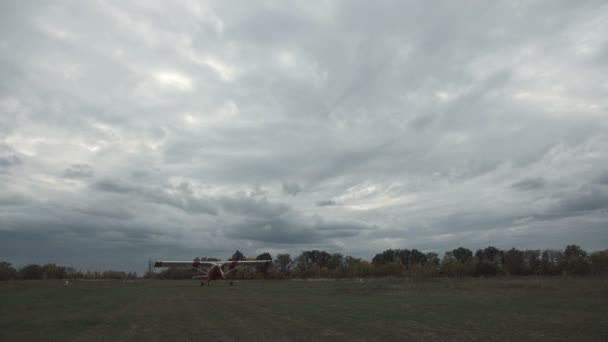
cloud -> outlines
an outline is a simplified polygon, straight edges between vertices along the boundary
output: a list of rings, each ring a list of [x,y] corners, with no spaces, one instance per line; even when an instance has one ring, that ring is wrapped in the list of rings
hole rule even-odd
[[[608,185],[608,172],[604,172],[604,173],[598,176],[597,180],[599,184],[604,185]]]
[[[3,193],[5,194],[0,194],[0,205],[5,206],[13,206],[24,205],[30,202],[31,199],[28,198],[22,195],[16,194],[9,194]]]
[[[322,249],[368,258],[387,248],[414,248],[441,251],[464,245],[474,249],[488,245],[542,248],[577,243],[590,250],[605,248],[606,201],[608,158],[608,103],[605,84],[608,5],[598,2],[583,6],[571,1],[509,2],[471,5],[404,2],[370,3],[355,1],[289,5],[276,1],[243,4],[236,10],[228,3],[203,4],[179,1],[171,4],[153,3],[29,4],[21,1],[2,5],[0,42],[0,204],[0,261],[45,262],[51,258],[88,267],[122,267],[125,260],[142,271],[149,257],[229,256],[236,248],[251,256],[268,250],[297,254],[304,249]]]
[[[542,178],[534,178],[532,179],[524,179],[515,183],[511,185],[512,188],[523,191],[533,190],[542,188],[544,186],[544,182]]]
[[[271,218],[263,220],[248,220],[230,225],[227,234],[230,237],[238,239],[245,239],[259,241],[266,243],[285,244],[304,244],[316,242],[320,240],[320,236],[309,227],[300,225],[289,220],[278,217],[279,218]]]
[[[216,206],[204,197],[197,197],[182,190],[184,189],[170,187],[166,188],[155,186],[146,187],[129,184],[106,179],[97,182],[92,185],[92,189],[123,195],[134,196],[141,200],[168,206],[180,209],[189,214],[201,214],[214,215],[218,212]]]
[[[14,155],[8,155],[4,156],[0,156],[0,167],[3,168],[7,168],[19,165],[23,162],[21,160],[18,156]]]
[[[564,194],[563,197],[559,198],[554,205],[550,208],[549,212],[556,215],[580,215],[590,211],[602,209],[608,210],[608,190],[587,185],[585,185],[571,192]]]
[[[64,176],[70,178],[89,178],[93,176],[94,172],[92,168],[88,165],[84,164],[74,164],[70,166],[64,171]]]
[[[215,200],[225,213],[238,217],[246,217],[249,219],[265,219],[281,217],[282,215],[291,211],[290,207],[281,203],[274,203],[270,202],[264,197],[259,197],[248,195],[242,192],[240,192],[232,196],[223,196],[216,199]]]
[[[338,203],[332,200],[320,200],[322,201],[319,201],[315,204],[319,207],[330,206],[332,206],[338,205]]]
[[[9,172],[10,170],[23,164],[23,160],[15,150],[10,145],[0,142],[0,173]]]
[[[302,216],[294,212],[290,212],[285,215],[277,216],[272,216],[254,219],[248,218],[243,218],[243,220],[227,226],[228,236],[238,239],[248,239],[265,243],[272,243],[286,245],[298,245],[320,243],[326,242],[330,239],[352,238],[358,236],[364,232],[374,228],[365,224],[350,222],[327,222],[317,217],[308,217]]]
[[[193,87],[193,83],[191,79],[181,74],[176,72],[166,71],[161,71],[153,73],[153,77],[161,86],[180,91],[191,91]]]
[[[283,191],[284,193],[292,196],[296,196],[298,193],[302,191],[302,188],[298,183],[294,182],[285,181],[283,182],[282,183]]]

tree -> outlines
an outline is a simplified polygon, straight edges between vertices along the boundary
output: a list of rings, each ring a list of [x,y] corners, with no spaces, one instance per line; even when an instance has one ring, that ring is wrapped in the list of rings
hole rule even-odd
[[[441,264],[440,271],[442,275],[449,276],[462,276],[463,264],[458,260],[454,257],[453,252],[446,252],[443,257]]]
[[[477,267],[476,274],[483,276],[494,276],[498,274],[502,271],[503,257],[503,252],[493,246],[489,246],[483,250],[478,250],[475,254],[477,261]]]
[[[272,257],[270,253],[266,252],[259,254],[256,258],[256,260],[272,260]]]
[[[382,252],[383,253],[376,254],[372,260],[372,263],[377,266],[398,261],[407,269],[412,263],[412,253],[414,252],[407,249],[389,249]],[[419,254],[423,254],[415,249],[416,253],[416,258],[422,258]]]
[[[386,264],[387,263],[394,262],[398,257],[400,251],[398,250],[389,249],[375,255],[372,260],[372,263],[376,265]]]
[[[592,269],[593,274],[608,274],[608,249],[603,251],[593,252],[590,257]]]
[[[345,267],[349,268],[360,263],[362,260],[361,258],[357,258],[350,256],[346,256],[344,259],[344,263]]]
[[[74,276],[77,272],[77,270],[73,267],[66,267],[66,274],[68,278],[75,278],[75,276]]]
[[[541,254],[540,250],[525,250],[524,253],[524,262],[526,267],[525,274],[529,275],[530,274],[537,275],[541,274]]]
[[[67,272],[65,267],[50,263],[45,265],[42,268],[42,276],[47,279],[63,279],[67,277]]]
[[[591,265],[587,257],[581,257],[569,259],[566,268],[567,273],[572,275],[583,276],[587,275],[591,273]]]
[[[542,252],[541,257],[541,274],[546,275],[557,275],[562,274],[565,265],[563,252],[557,250],[547,249]]]
[[[42,267],[38,265],[34,264],[31,264],[26,266],[19,270],[19,276],[23,279],[41,279],[42,277]]]
[[[395,260],[395,261],[382,264],[375,265],[374,270],[375,274],[379,276],[402,276],[406,273],[406,268],[404,264],[399,260]]]
[[[16,269],[12,267],[11,263],[5,262],[0,262],[0,280],[8,280],[17,278],[17,271]]]
[[[463,265],[463,273],[461,273],[465,276],[473,276],[476,274],[477,266],[477,261],[475,257],[472,256],[467,259]]]
[[[362,274],[363,268],[361,267],[362,259],[353,257],[351,256],[346,256],[343,263],[346,270],[346,276],[349,277],[357,277],[362,276]],[[370,268],[367,266],[365,266],[365,268]],[[365,275],[369,275],[369,273]]]
[[[352,264],[349,268],[349,273],[352,267],[353,269],[354,275],[358,277],[368,277],[372,275],[373,275],[374,269],[374,265],[369,262],[370,261],[364,260],[360,260],[359,258],[360,261]]]
[[[513,275],[523,275],[525,270],[525,266],[524,261],[525,261],[523,252],[514,248],[513,248],[508,251],[504,253],[504,262],[503,264],[505,269],[508,274]]]
[[[465,263],[467,259],[473,256],[473,255],[472,251],[463,247],[460,247],[451,251],[452,254],[455,259],[462,263]]]
[[[565,248],[564,254],[566,263],[565,269],[568,274],[578,275],[580,276],[585,275],[591,272],[591,265],[588,259],[587,253],[578,246],[576,245],[570,245]]]
[[[440,268],[440,260],[437,253],[431,252],[427,252],[425,258],[426,258],[426,262],[424,266],[422,267],[424,268],[423,275],[426,276],[434,276],[438,274],[439,274]]]
[[[320,277],[321,275],[322,268],[317,263],[313,263],[307,272],[307,275],[316,278]]]
[[[310,251],[303,251],[301,255],[296,258],[296,262],[298,267],[302,273],[306,276],[315,264],[319,267],[319,272],[315,272],[320,275],[320,270],[327,267],[331,258],[330,254],[324,251],[314,250]]]
[[[275,258],[275,263],[279,265],[280,271],[284,274],[288,274],[293,264],[293,260],[291,258],[290,254],[278,254],[276,260]]]
[[[261,272],[264,276],[265,278],[268,274],[268,271],[271,265],[271,262],[267,262],[262,265],[258,266],[256,266],[256,270],[257,272]],[[272,260],[272,256],[267,252],[261,254],[256,257],[256,260]]]
[[[418,250],[417,249],[413,249],[412,251],[411,249],[410,260],[410,265],[414,265],[418,264],[422,265],[426,264],[426,255]],[[405,264],[407,268],[407,264],[403,263]]]
[[[481,260],[487,261],[493,263],[497,265],[502,265],[502,255],[503,255],[502,251],[492,246],[490,246],[486,248],[481,252]]]
[[[245,256],[238,250],[236,250],[236,251],[232,256],[230,260],[235,261],[240,261],[245,260]]]
[[[580,246],[576,245],[569,245],[565,248],[564,253],[565,259],[586,257],[588,255],[587,254]]]
[[[485,260],[483,260],[477,264],[476,274],[482,276],[486,277],[491,276],[496,276],[498,273],[498,269],[495,264],[492,263]]]
[[[343,267],[344,263],[344,257],[342,254],[338,253],[332,253],[328,261],[328,266],[327,264],[328,269],[333,270]]]

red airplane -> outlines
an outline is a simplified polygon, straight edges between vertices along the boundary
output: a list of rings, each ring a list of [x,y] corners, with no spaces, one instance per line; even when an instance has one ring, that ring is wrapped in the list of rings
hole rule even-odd
[[[239,268],[246,265],[260,265],[273,261],[271,260],[239,261],[201,261],[198,257],[192,261],[156,261],[153,267],[187,266],[203,275],[193,277],[193,279],[204,279],[206,278],[208,287],[211,280],[222,278],[232,287],[233,282],[226,279],[226,275],[227,275]],[[204,280],[203,280],[200,286],[204,286]],[[227,269],[224,268],[228,265]]]

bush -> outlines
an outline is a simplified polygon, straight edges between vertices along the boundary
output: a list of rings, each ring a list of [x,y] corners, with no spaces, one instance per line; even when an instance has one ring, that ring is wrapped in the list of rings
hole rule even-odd
[[[7,262],[0,262],[0,280],[5,280],[16,279],[17,277],[17,269],[13,268],[11,264]]]
[[[605,251],[600,251],[592,253],[590,258],[591,262],[591,268],[593,274],[608,274],[608,250],[603,250]]]
[[[485,260],[483,260],[477,264],[476,275],[481,276],[487,277],[490,276],[495,276],[499,273],[499,269],[496,264]]]

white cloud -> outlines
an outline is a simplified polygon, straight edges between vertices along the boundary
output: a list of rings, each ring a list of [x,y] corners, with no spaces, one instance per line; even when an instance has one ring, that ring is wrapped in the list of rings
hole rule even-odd
[[[159,71],[152,73],[153,77],[156,81],[160,85],[166,88],[179,91],[191,91],[193,88],[193,81],[188,77],[184,75],[177,72],[171,71]]]

